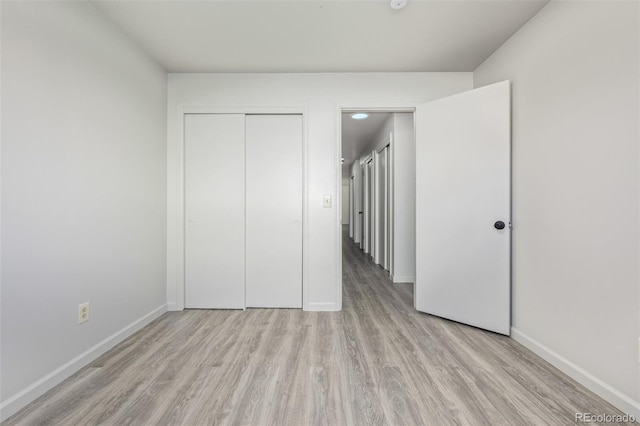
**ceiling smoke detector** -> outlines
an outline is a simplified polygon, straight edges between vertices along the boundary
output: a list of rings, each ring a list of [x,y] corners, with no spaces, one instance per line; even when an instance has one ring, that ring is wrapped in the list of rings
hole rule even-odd
[[[391,0],[390,4],[391,8],[396,10],[401,9],[407,4],[407,0]]]

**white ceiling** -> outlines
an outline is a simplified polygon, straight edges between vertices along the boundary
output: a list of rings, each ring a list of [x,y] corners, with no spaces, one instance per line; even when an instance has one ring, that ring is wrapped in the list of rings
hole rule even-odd
[[[89,0],[108,18],[121,28],[169,72],[352,72],[395,71],[472,71],[546,4],[547,0],[466,1],[460,0],[410,0],[404,9],[392,10],[388,0],[340,0],[324,1],[302,0],[136,0]]]

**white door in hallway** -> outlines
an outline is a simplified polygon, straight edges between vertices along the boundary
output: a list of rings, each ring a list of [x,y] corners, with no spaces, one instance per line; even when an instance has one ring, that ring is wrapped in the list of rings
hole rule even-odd
[[[374,184],[375,180],[373,164],[373,156],[366,164],[366,176],[367,174],[366,183],[366,196],[367,200],[366,205],[366,241],[365,252],[373,256],[374,243],[373,242],[375,238],[374,215],[374,197],[375,199]]]
[[[506,81],[420,105],[416,108],[416,272],[415,303],[417,310],[506,335],[510,333],[510,84]]]
[[[302,308],[302,115],[246,115],[246,307]]]
[[[371,200],[371,193],[370,189],[371,183],[371,169],[367,161],[363,166],[363,192],[362,196],[363,200],[363,243],[361,248],[363,249],[364,253],[369,253],[371,234],[371,224],[370,226],[371,216],[370,208]]]
[[[359,192],[358,196],[359,202],[359,208],[358,212],[359,218],[360,237],[359,242],[359,247],[364,251],[365,243],[365,207],[366,199],[365,195],[366,191],[366,175],[365,171],[367,166],[363,163],[360,167]]]
[[[355,195],[354,193],[355,189],[354,180],[353,175],[349,180],[349,238],[355,238],[355,225],[356,219],[355,210],[355,204],[354,199]]]
[[[245,225],[244,221],[245,203],[245,171],[244,167],[245,147],[245,116],[241,114],[185,114],[185,307],[190,308],[204,308],[243,309],[245,305]]]
[[[385,269],[389,270],[388,262],[389,242],[389,211],[390,207],[389,190],[389,184],[388,159],[389,147],[386,146],[377,153],[378,163],[378,174],[377,178],[378,182],[377,189],[377,215],[378,219],[377,228],[377,254],[378,258],[375,263],[379,264]]]

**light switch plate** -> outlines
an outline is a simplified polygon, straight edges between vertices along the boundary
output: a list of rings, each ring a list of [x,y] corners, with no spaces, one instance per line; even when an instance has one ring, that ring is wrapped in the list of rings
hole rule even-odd
[[[331,208],[332,206],[332,199],[331,195],[324,195],[323,198],[323,207],[326,208]]]

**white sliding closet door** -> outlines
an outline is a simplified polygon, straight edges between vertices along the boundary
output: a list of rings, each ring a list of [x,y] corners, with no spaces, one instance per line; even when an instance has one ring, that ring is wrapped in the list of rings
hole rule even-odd
[[[302,115],[246,115],[246,307],[302,308]]]
[[[245,171],[244,167],[245,147],[245,116],[241,114],[186,114],[185,120],[185,307],[190,308],[245,308],[245,282],[245,225],[244,221],[245,203]]]

